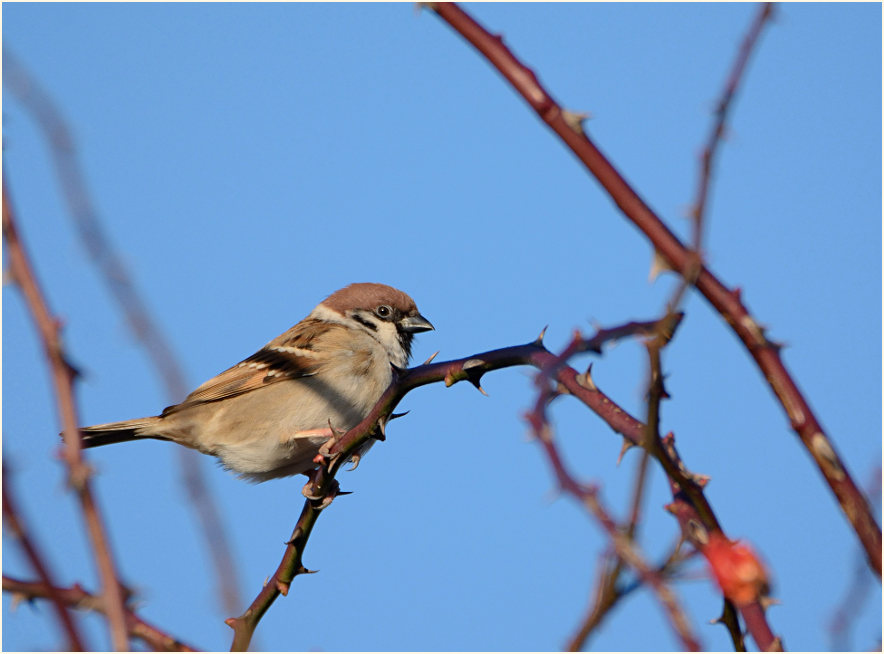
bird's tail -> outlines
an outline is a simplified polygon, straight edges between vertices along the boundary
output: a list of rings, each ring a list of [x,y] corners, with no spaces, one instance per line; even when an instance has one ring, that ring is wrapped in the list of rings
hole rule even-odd
[[[150,417],[103,424],[80,428],[83,447],[88,448],[146,438],[166,440],[163,436],[150,433],[150,428],[159,423],[160,417]]]

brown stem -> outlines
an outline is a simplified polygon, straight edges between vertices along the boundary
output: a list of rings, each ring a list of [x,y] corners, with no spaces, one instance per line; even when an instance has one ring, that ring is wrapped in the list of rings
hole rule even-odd
[[[68,588],[50,586],[42,582],[27,582],[3,575],[3,590],[27,599],[55,597],[66,605],[81,610],[94,611],[107,615],[104,597],[91,594],[78,585]],[[171,636],[137,616],[131,609],[125,608],[126,625],[130,636],[141,639],[156,651],[199,651]]]
[[[21,290],[41,339],[50,369],[61,419],[65,448],[65,459],[69,471],[68,480],[80,503],[102,584],[102,593],[106,603],[111,639],[114,648],[119,651],[129,650],[122,592],[97,503],[91,491],[90,479],[92,472],[83,459],[73,387],[76,372],[68,362],[61,343],[59,322],[52,317],[16,229],[9,196],[4,179],[2,191],[2,231],[6,243],[10,273]]]
[[[874,570],[881,576],[881,531],[866,501],[780,357],[780,347],[766,338],[764,330],[743,304],[739,291],[729,289],[705,266],[701,266],[694,285],[735,332],[753,358],[784,409],[793,429],[813,458],[853,527]],[[578,115],[562,108],[541,85],[534,73],[517,59],[498,36],[493,36],[455,3],[430,3],[436,13],[486,57],[525,99],[543,121],[556,133],[593,175],[628,219],[643,232],[670,268],[682,272],[689,270],[695,257],[641,198],[586,135]]]

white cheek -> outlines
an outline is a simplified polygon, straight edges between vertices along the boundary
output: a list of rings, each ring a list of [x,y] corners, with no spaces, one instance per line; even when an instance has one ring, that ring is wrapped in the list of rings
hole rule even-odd
[[[407,359],[405,353],[402,349],[395,326],[389,323],[383,323],[378,330],[377,334],[378,340],[383,346],[389,361],[398,367],[403,368],[407,366]]]

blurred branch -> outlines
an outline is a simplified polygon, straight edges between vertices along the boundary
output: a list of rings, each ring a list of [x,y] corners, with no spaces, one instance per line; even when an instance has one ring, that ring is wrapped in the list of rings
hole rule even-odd
[[[545,376],[541,372],[537,376],[537,383],[540,389],[535,407],[526,417],[536,438],[544,449],[560,487],[580,502],[596,519],[606,532],[619,558],[636,570],[641,579],[652,588],[667,611],[671,623],[686,650],[700,651],[702,647],[693,632],[674,594],[658,573],[649,566],[639,552],[632,538],[622,530],[602,505],[598,497],[598,488],[580,483],[566,469],[553,438],[553,432],[546,415],[546,408],[553,396]]]
[[[650,454],[660,463],[668,477],[674,501],[667,507],[679,521],[683,536],[693,544],[702,553],[713,535],[723,535],[722,529],[703,491],[709,479],[703,475],[690,472],[682,461],[675,448],[673,434],[669,433],[663,438],[651,442]],[[563,389],[558,392],[567,391],[602,418],[613,430],[624,437],[624,449],[644,443],[647,427],[630,415],[602,392],[591,378],[589,370],[581,374],[566,366],[562,355],[549,355],[550,361],[540,370],[549,376],[550,371],[556,371],[555,378]],[[747,623],[749,630],[761,650],[778,649],[779,641],[773,634],[765,618],[763,605],[760,597],[741,605],[740,611]],[[735,611],[728,611],[725,618],[732,619],[727,625],[732,634],[740,634],[739,626],[735,621]],[[563,354],[571,350],[570,346],[565,348]],[[581,338],[578,333],[573,340]]]
[[[566,647],[567,651],[574,652],[581,651],[592,632],[600,625],[603,619],[624,595],[617,585],[624,566],[623,560],[614,552],[606,552],[601,558],[596,576],[596,585],[593,595],[593,601],[589,611]]]
[[[65,199],[82,243],[116,302],[137,342],[145,349],[163,384],[170,404],[179,402],[188,392],[183,372],[168,340],[155,322],[105,232],[93,203],[78,160],[72,135],[61,112],[48,94],[10,52],[4,51],[4,82],[30,112],[45,135]],[[182,475],[182,481],[202,527],[204,538],[213,561],[224,612],[233,612],[241,606],[241,602],[234,562],[220,512],[208,488],[198,454],[185,448],[176,448]]]
[[[2,503],[3,517],[7,525],[19,542],[40,582],[48,591],[46,596],[51,602],[61,625],[68,638],[68,649],[72,651],[86,651],[78,629],[59,594],[54,587],[47,566],[37,548],[36,544],[32,542],[17,510],[14,498],[7,481],[10,474],[4,463],[2,479]]]
[[[696,199],[692,210],[693,226],[693,248],[696,253],[700,252],[702,241],[702,233],[712,174],[718,147],[724,135],[727,117],[733,101],[739,87],[749,59],[754,50],[763,29],[773,15],[773,3],[766,2],[759,5],[757,13],[740,47],[724,88],[716,106],[714,122],[701,157],[701,171]]]
[[[106,605],[102,597],[91,594],[78,585],[68,588],[53,587],[42,582],[27,582],[3,575],[3,590],[12,594],[16,598],[27,599],[55,597],[65,605],[76,609],[107,614]],[[126,626],[130,635],[140,639],[157,651],[199,651],[169,635],[137,616],[128,606],[125,610]]]
[[[617,555],[615,551],[608,551],[602,555],[598,568],[597,580],[593,595],[592,605],[578,628],[566,646],[566,650],[574,652],[582,650],[593,631],[598,627],[609,612],[623,599],[643,586],[640,580],[621,582],[621,578],[625,564]],[[682,563],[697,552],[693,551],[684,555],[681,550],[682,539],[680,538],[674,549],[663,563],[655,568],[655,573],[665,580],[675,577]]]
[[[872,568],[881,576],[881,531],[866,501],[780,357],[780,345],[769,340],[764,329],[743,304],[740,291],[728,289],[707,267],[701,265],[694,285],[735,332],[753,358],[786,412],[792,427],[814,460],[836,497],[865,550]],[[540,84],[534,72],[521,63],[504,44],[502,38],[491,34],[455,3],[429,3],[430,8],[486,57],[525,99],[538,115],[563,141],[595,177],[628,219],[645,234],[668,267],[683,273],[691,269],[692,253],[669,229],[588,138],[583,127],[581,115],[562,108]]]
[[[112,646],[119,651],[129,650],[122,594],[112,555],[97,504],[91,491],[90,478],[93,472],[83,459],[74,394],[75,371],[68,361],[62,346],[58,321],[52,317],[16,229],[10,199],[4,178],[2,190],[2,230],[6,245],[10,275],[21,291],[41,339],[55,389],[62,426],[65,445],[64,459],[68,468],[68,481],[80,503],[102,584],[102,594],[107,610]]]

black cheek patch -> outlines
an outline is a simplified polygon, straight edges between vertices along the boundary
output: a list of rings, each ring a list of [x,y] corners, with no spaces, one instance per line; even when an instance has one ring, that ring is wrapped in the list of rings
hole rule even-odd
[[[351,315],[352,319],[373,331],[377,331],[377,325],[369,320],[365,319],[358,314],[353,313],[352,317]]]

